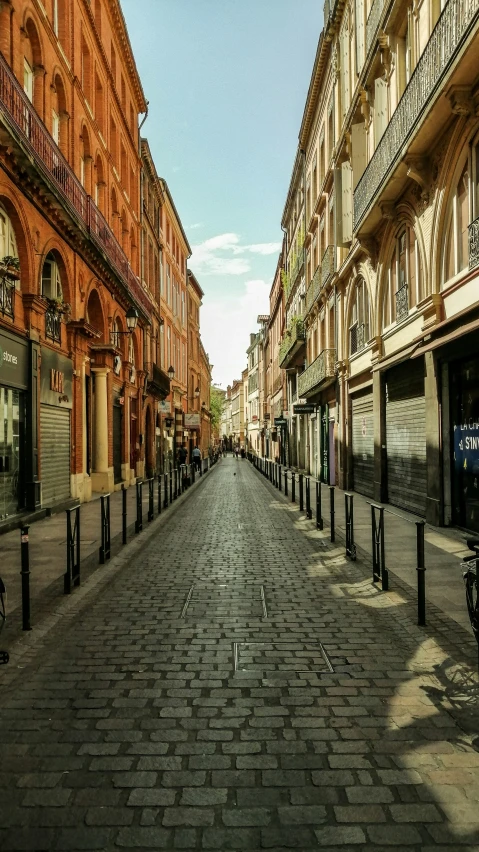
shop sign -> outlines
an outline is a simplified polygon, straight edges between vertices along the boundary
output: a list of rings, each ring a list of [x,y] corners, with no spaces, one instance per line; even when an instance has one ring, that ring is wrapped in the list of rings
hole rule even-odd
[[[162,400],[158,402],[158,412],[164,414],[170,414],[171,412],[171,402],[168,400]]]
[[[184,424],[185,428],[192,429],[200,429],[200,413],[185,413],[184,418]]]
[[[72,408],[73,386],[73,364],[71,360],[60,354],[43,346],[41,352],[41,402],[50,405]]]
[[[0,334],[0,385],[8,385],[20,388],[27,388],[28,384],[28,346],[20,340]]]
[[[282,427],[287,425],[287,421],[285,418],[281,417],[276,417],[275,416],[274,421],[275,426],[279,426]]]
[[[307,403],[305,404],[297,404],[293,405],[293,414],[310,414],[315,413],[316,409],[316,405]]]

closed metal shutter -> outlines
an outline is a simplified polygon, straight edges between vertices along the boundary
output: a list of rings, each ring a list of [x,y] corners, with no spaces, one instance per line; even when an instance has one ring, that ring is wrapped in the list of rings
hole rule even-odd
[[[42,506],[47,507],[70,497],[70,410],[62,408],[42,405],[40,410],[41,442],[41,471],[42,493]]]
[[[374,489],[374,432],[373,399],[372,392],[352,399],[352,442],[353,464],[353,486],[355,490],[366,496],[373,497]]]
[[[425,515],[427,490],[426,469],[426,413],[424,389],[424,368],[422,360],[417,364],[410,362],[387,373],[386,386],[386,427],[388,502],[420,515]]]

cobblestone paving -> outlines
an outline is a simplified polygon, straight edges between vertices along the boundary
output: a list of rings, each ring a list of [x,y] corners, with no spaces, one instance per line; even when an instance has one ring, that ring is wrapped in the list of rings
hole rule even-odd
[[[416,627],[400,595],[378,593],[360,565],[345,564],[342,548],[329,545],[247,462],[225,459],[127,566],[87,605],[53,628],[38,653],[16,669],[0,674],[0,850],[14,850],[272,850],[472,850],[479,850],[479,778],[477,678],[460,657],[460,642],[447,649],[441,639]]]

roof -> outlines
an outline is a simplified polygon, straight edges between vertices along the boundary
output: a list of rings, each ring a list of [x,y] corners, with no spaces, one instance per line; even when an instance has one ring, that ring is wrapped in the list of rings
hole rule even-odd
[[[190,283],[195,290],[201,301],[204,295],[204,292],[199,284],[197,279],[193,272],[188,268],[187,272],[188,276],[188,283]]]
[[[161,186],[164,192],[168,199],[174,213],[177,222],[184,240],[188,253],[188,257],[190,257],[192,253],[191,248],[188,241],[184,230],[177,210],[167,183],[164,178],[160,178]]]
[[[148,174],[157,193],[160,203],[163,203],[163,192],[160,179],[157,173],[155,164],[152,156],[150,147],[147,139],[142,137],[140,141],[141,156],[146,168]]]
[[[115,27],[116,33],[121,45],[122,53],[126,63],[134,89],[137,100],[138,108],[140,113],[146,113],[148,104],[145,97],[141,81],[134,57],[124,16],[120,4],[119,0],[108,0],[111,13]]]

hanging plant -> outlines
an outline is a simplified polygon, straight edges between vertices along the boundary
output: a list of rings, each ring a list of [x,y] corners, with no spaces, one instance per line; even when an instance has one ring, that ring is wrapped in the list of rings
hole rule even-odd
[[[20,279],[20,265],[19,258],[17,257],[6,255],[0,262],[0,277],[13,282]]]

